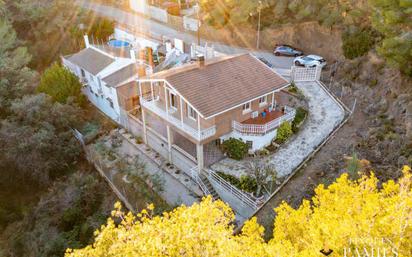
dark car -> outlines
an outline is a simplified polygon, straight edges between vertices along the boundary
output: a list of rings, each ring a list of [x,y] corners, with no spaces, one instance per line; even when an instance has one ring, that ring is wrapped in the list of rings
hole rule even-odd
[[[291,46],[287,45],[279,45],[275,47],[273,53],[277,56],[282,56],[280,55],[287,56],[293,56],[295,57],[303,55],[303,52]]]
[[[262,57],[258,57],[259,60],[268,66],[268,67],[273,68],[273,66],[269,61]]]

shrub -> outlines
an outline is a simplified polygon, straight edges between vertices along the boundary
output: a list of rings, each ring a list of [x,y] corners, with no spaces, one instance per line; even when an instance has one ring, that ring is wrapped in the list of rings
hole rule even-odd
[[[294,120],[292,122],[292,129],[293,133],[296,133],[299,129],[299,127],[306,117],[307,115],[307,111],[302,107],[298,107],[296,110],[296,114]]]
[[[280,144],[286,142],[286,141],[293,133],[291,124],[289,122],[285,121],[286,122],[283,122],[277,130],[277,134],[276,137],[275,142]]]
[[[244,175],[240,177],[240,189],[247,192],[256,192],[257,188],[257,183],[256,179],[248,175],[246,176]]]
[[[370,28],[365,28],[361,29],[357,29],[353,31],[348,31],[343,34],[342,37],[343,44],[342,45],[344,56],[349,59],[353,59],[364,55],[375,45],[377,37],[377,33]]]
[[[244,142],[241,140],[233,138],[224,141],[222,145],[222,150],[231,158],[236,160],[240,160],[244,158],[248,151],[248,145]]]
[[[217,172],[217,174],[232,185],[241,190],[247,192],[252,193],[256,192],[257,188],[257,184],[256,179],[249,175],[241,175],[240,179],[232,175],[221,172]]]
[[[135,139],[136,144],[142,144],[143,142],[143,140],[141,136],[136,137],[136,141]]]

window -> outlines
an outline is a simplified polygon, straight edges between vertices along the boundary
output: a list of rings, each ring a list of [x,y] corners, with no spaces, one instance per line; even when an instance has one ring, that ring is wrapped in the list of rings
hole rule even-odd
[[[264,97],[260,97],[259,100],[259,106],[262,106],[266,104],[267,102],[267,96],[262,96]]]
[[[175,108],[173,109],[177,109],[177,98],[175,94],[171,93],[170,94],[170,98],[169,96],[170,100],[170,107]]]
[[[246,143],[246,144],[248,147],[248,149],[252,149],[253,145],[253,141],[251,141],[247,140]]]
[[[244,114],[245,113],[252,111],[251,110],[251,103],[249,102],[247,103],[245,103],[242,108]]]
[[[188,105],[187,106],[188,117],[194,120],[197,120],[197,114],[195,110],[191,107]]]
[[[85,72],[82,68],[81,70],[81,77],[84,78],[85,78],[86,74],[85,76]]]

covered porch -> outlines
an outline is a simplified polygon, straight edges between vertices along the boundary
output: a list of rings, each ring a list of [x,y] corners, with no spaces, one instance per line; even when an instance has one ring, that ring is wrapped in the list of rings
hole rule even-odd
[[[216,131],[216,126],[201,118],[199,112],[192,106],[181,96],[164,80],[143,80],[139,82],[140,102],[141,106],[168,122],[169,124],[187,134],[197,141],[201,141],[215,135]]]

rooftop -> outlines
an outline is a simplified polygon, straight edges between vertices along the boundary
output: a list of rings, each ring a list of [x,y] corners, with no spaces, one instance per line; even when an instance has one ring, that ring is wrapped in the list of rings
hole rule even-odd
[[[146,66],[133,63],[132,63],[110,74],[102,79],[108,86],[116,86],[125,81],[138,75],[143,76]]]
[[[243,55],[227,56],[207,60],[203,68],[197,63],[193,63],[174,69],[161,72],[155,74],[150,78],[164,79],[166,80],[207,119],[235,107],[269,93],[286,87],[289,83],[283,78],[257,59],[249,54],[241,54]]]
[[[94,75],[96,75],[101,71],[107,67],[109,65],[115,61],[115,59],[111,57],[110,56],[92,48],[86,48],[68,57],[67,59],[74,64],[80,67]]]

